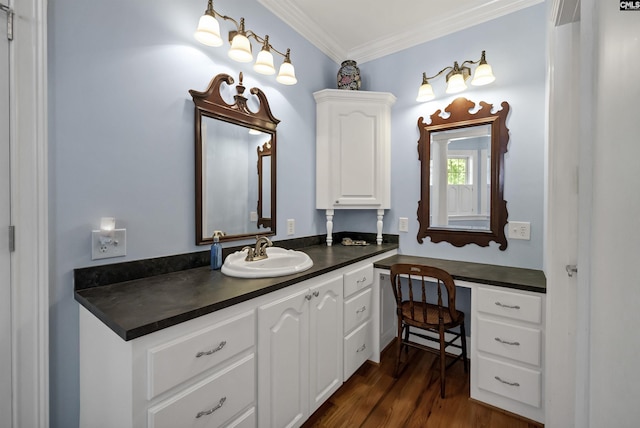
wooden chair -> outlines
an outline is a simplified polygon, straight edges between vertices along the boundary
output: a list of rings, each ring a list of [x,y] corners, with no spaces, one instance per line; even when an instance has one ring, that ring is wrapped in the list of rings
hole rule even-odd
[[[397,305],[398,327],[398,342],[396,366],[394,372],[394,377],[399,377],[400,371],[402,350],[405,349],[405,359],[407,359],[409,346],[432,352],[437,352],[437,350],[411,340],[411,336],[416,336],[426,340],[439,342],[440,370],[440,380],[441,398],[445,397],[445,370],[461,358],[463,360],[465,373],[468,372],[466,337],[464,323],[464,313],[455,308],[456,287],[450,274],[441,269],[427,266],[408,264],[393,264],[391,268],[391,281]],[[447,365],[445,360],[446,350],[450,346],[461,349],[461,353],[457,356]],[[428,290],[431,288],[437,289],[437,303],[428,303],[427,293],[433,294],[431,302],[435,301],[436,290]],[[447,305],[443,304],[442,288],[445,288]],[[437,332],[437,337],[426,335],[426,331]],[[450,340],[445,340],[445,333],[451,334]],[[460,338],[460,344],[453,343]],[[415,332],[416,328],[423,332]],[[420,284],[420,292],[417,291]]]

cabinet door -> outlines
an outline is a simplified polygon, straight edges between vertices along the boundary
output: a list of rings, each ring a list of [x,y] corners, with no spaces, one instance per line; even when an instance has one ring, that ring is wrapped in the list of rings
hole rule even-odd
[[[274,428],[299,426],[309,415],[309,304],[309,300],[312,296],[308,288],[258,308],[258,419],[262,425]]]
[[[310,301],[310,397],[310,413],[312,413],[342,385],[342,367],[343,356],[342,343],[343,304],[342,293],[343,281],[340,275],[310,288],[313,297]]]
[[[331,167],[332,175],[335,180],[332,187],[336,208],[352,206],[370,206],[374,208],[383,207],[383,199],[384,179],[386,172],[384,163],[385,159],[383,143],[381,133],[381,109],[375,105],[365,105],[361,103],[345,103],[334,106],[335,110],[332,126],[333,142],[332,152],[333,163]]]

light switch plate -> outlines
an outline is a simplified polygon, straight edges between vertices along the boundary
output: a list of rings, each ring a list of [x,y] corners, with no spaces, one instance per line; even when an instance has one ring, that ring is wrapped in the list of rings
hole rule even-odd
[[[115,229],[110,235],[106,232],[98,230],[92,231],[92,260],[103,259],[108,258],[126,256],[126,229]]]
[[[530,240],[530,222],[520,222],[514,221],[512,222],[508,222],[508,238],[513,239]]]

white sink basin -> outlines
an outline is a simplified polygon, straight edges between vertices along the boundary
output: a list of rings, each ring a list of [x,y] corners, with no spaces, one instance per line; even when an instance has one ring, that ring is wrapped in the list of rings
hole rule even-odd
[[[265,250],[268,258],[256,261],[245,261],[247,251],[238,251],[227,256],[221,270],[223,274],[234,277],[247,278],[256,278],[275,277],[293,274],[305,271],[313,266],[313,262],[307,254],[301,251],[289,250],[278,247],[270,247]]]

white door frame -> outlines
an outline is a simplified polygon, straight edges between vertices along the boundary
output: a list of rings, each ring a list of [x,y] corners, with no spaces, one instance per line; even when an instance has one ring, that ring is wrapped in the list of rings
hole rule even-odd
[[[10,65],[12,69],[10,86],[11,96],[11,207],[13,224],[16,228],[16,249],[11,256],[13,379],[13,427],[47,428],[49,424],[49,309],[48,196],[47,53],[47,0],[9,0],[9,4],[14,10],[14,38],[10,46]]]

